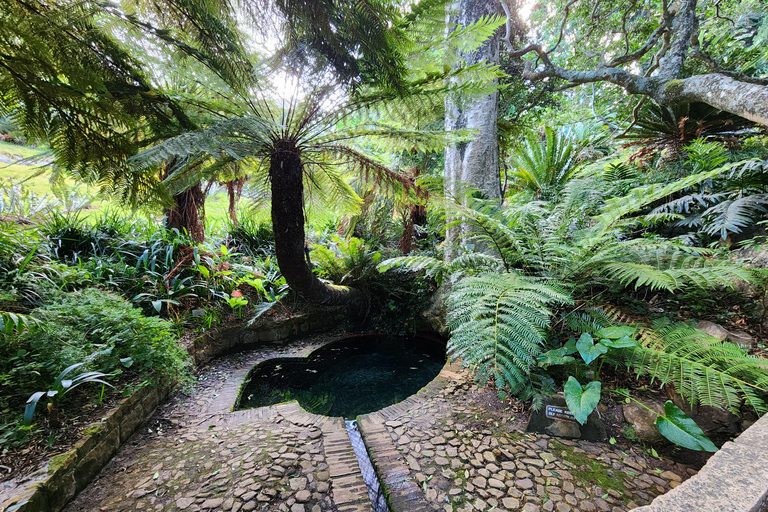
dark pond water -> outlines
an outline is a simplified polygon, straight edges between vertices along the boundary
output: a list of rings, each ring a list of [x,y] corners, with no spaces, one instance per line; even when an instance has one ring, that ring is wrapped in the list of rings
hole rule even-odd
[[[315,414],[353,418],[397,403],[414,394],[437,376],[445,362],[445,344],[423,338],[407,338],[384,336],[361,336],[344,339],[327,345],[315,351],[307,358],[283,358],[270,360],[255,367],[245,384],[238,407],[243,409],[265,406],[296,399],[304,409]]]

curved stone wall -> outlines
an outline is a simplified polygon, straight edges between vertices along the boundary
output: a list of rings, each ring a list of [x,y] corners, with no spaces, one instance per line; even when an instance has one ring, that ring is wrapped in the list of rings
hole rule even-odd
[[[732,442],[727,442],[718,452],[713,455],[699,473],[669,492],[658,497],[649,505],[634,510],[647,512],[768,512],[768,414],[764,416]]]

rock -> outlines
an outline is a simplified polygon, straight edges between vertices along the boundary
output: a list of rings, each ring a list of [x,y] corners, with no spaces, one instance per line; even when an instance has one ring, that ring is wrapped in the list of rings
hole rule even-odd
[[[532,480],[528,478],[524,479],[523,479],[515,481],[515,484],[518,488],[523,489],[530,489],[534,487],[534,484]]]
[[[665,439],[655,426],[655,422],[657,415],[633,401],[623,405],[623,412],[625,420],[634,431],[638,441],[648,444],[657,444],[664,443]],[[664,414],[664,404],[659,401],[643,401],[643,404],[660,414]]]
[[[208,499],[203,502],[201,506],[202,509],[213,509],[217,508],[221,506],[224,500],[221,498],[211,498],[213,499]]]
[[[443,336],[449,336],[450,332],[447,326],[447,311],[446,307],[445,294],[441,286],[430,299],[427,308],[420,312],[418,317],[418,321],[430,330]]]
[[[308,501],[311,497],[311,492],[307,490],[301,490],[295,494],[295,498],[297,502],[303,503]]]
[[[176,506],[181,510],[183,510],[187,508],[194,503],[195,499],[194,498],[184,497],[185,498],[180,498],[176,500]]]
[[[520,505],[518,499],[506,497],[502,499],[502,505],[508,510],[514,510],[518,509]]]
[[[566,438],[579,438],[581,435],[581,429],[579,425],[575,423],[566,421],[554,421],[544,429],[546,433],[552,436]]]
[[[546,434],[558,437],[578,439],[593,441],[604,441],[607,437],[607,431],[596,412],[592,412],[583,426],[578,423],[568,409],[563,394],[547,397],[541,410],[532,412],[527,426],[526,431]]]
[[[488,462],[496,462],[496,458],[494,454],[490,451],[484,451],[482,454],[485,461]]]
[[[727,339],[729,334],[725,328],[718,324],[705,320],[701,320],[696,324],[695,328],[703,331],[709,335],[714,337],[722,341]]]
[[[699,426],[706,436],[710,438],[718,446],[734,435],[740,432],[740,417],[725,409],[709,406],[696,406],[692,407],[682,399],[682,397],[676,392],[672,401]]]
[[[757,346],[757,341],[749,334],[744,331],[727,331],[727,340],[746,349],[751,349]]]
[[[289,481],[290,487],[292,491],[298,491],[306,489],[307,483],[308,483],[307,478],[301,477],[297,477],[299,478],[294,478]]]

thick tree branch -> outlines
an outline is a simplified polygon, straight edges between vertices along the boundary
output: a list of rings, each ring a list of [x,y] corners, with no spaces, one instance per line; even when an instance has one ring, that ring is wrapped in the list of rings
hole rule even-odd
[[[698,44],[698,20],[696,16],[696,0],[680,0],[671,4],[662,0],[662,20],[659,26],[637,51],[621,56],[590,70],[576,70],[558,66],[550,56],[551,51],[544,51],[539,44],[531,44],[519,50],[511,49],[511,42],[506,39],[509,57],[516,58],[532,53],[538,58],[526,61],[522,75],[525,80],[538,81],[550,78],[557,78],[567,81],[563,89],[586,83],[607,82],[620,86],[630,93],[642,95],[650,98],[660,105],[672,105],[681,103],[702,102],[761,124],[768,125],[768,81],[753,78],[720,69],[716,62],[702,53]],[[703,60],[713,72],[682,79],[678,78],[688,56]],[[631,62],[636,62],[659,44],[661,38],[662,44],[645,70],[640,74],[631,72],[620,66]],[[569,12],[566,7],[565,18],[560,27],[558,42],[562,40],[564,26]]]

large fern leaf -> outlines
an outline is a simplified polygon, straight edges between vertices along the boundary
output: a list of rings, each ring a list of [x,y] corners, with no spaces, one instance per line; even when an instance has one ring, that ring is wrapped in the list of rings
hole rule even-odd
[[[721,341],[682,322],[668,326],[644,331],[638,347],[611,352],[609,356],[615,361],[631,368],[639,375],[648,375],[662,385],[673,384],[677,392],[690,403],[725,408],[737,414],[744,401],[760,415],[768,411],[768,360],[746,354],[744,350],[734,344]]]
[[[528,384],[530,369],[536,362],[544,341],[544,331],[548,327],[552,314],[551,305],[573,302],[571,298],[564,290],[548,284],[512,273],[499,275],[486,275],[465,278],[458,283],[448,296],[448,322],[453,335],[448,343],[448,350],[452,357],[477,370],[478,381],[482,384],[493,378],[498,389],[508,388],[513,392],[521,390]]]

